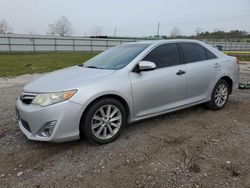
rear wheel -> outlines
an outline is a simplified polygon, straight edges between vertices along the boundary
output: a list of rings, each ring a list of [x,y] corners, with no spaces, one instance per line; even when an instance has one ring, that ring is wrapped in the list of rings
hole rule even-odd
[[[212,91],[211,101],[207,103],[207,105],[210,109],[215,110],[219,110],[223,108],[226,104],[228,100],[229,94],[229,87],[228,83],[224,80],[219,80],[215,86],[213,92]]]
[[[106,144],[111,142],[117,139],[126,124],[127,121],[126,116],[126,112],[123,106],[118,100],[111,98],[104,98],[104,99],[94,102],[87,110],[83,119],[81,126],[81,131],[84,135],[86,139],[90,142],[97,144]]]

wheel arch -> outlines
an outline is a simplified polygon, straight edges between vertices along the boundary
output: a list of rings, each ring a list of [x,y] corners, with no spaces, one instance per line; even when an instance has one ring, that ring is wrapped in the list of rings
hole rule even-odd
[[[223,80],[227,82],[229,86],[229,94],[233,93],[232,92],[233,84],[233,80],[228,76],[224,76],[222,77],[218,80]]]
[[[104,94],[106,95],[99,96],[90,102],[86,107],[82,113],[80,120],[79,126],[79,130],[81,130],[81,127],[82,121],[87,111],[91,106],[94,103],[105,98],[112,98],[118,100],[124,107],[126,112],[127,120],[129,120],[130,116],[130,114],[131,110],[127,101],[122,97],[116,94]]]

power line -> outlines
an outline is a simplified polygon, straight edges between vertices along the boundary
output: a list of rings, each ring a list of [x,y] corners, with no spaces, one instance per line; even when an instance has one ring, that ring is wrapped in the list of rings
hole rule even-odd
[[[241,14],[229,16],[219,17],[212,17],[205,19],[195,20],[177,21],[172,21],[161,23],[159,22],[157,26],[157,35],[159,35],[160,31],[160,26],[166,28],[164,27],[168,27],[172,25],[187,24],[192,24],[199,23],[203,24],[202,23],[211,21],[216,22],[223,20],[236,18],[245,17],[249,17],[250,15],[250,13],[244,13],[246,14]],[[116,27],[115,30],[119,29],[120,33],[129,32],[131,33],[133,31],[140,30],[148,28],[154,28],[155,26],[155,24],[146,24],[148,25],[134,26],[136,27],[131,26],[125,27]],[[110,30],[106,30],[106,32],[108,32],[112,33],[112,31]],[[116,35],[116,30],[115,33]],[[114,30],[113,31],[114,33]]]
[[[197,20],[189,21],[173,22],[164,23],[164,25],[167,24],[181,24],[186,23],[184,24],[189,23],[196,23],[209,21],[218,20],[228,19],[232,18],[245,17],[250,16],[250,14],[241,14],[243,15],[238,15],[223,17],[210,18],[206,19]]]
[[[219,20],[228,19],[242,17],[246,17],[250,16],[250,13],[246,14],[243,14],[230,16],[220,17],[209,18],[205,19],[195,20],[177,21],[173,21],[162,23],[160,24],[162,25],[166,25],[183,24],[188,24],[204,22],[216,20]],[[151,24],[146,26],[144,24],[144,26],[128,27],[119,27],[119,29],[127,29],[125,30],[131,29],[135,30],[136,29],[142,29],[149,28],[154,26],[155,25]]]

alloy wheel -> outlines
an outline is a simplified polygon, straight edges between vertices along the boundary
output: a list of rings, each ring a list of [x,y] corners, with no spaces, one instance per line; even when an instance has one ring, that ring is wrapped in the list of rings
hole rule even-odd
[[[215,92],[214,98],[215,104],[219,107],[223,106],[226,103],[228,95],[228,90],[227,86],[223,83],[219,84]]]
[[[109,105],[104,105],[99,108],[95,113],[92,119],[91,126],[92,131],[95,136],[99,139],[104,140],[109,139],[116,135],[120,128],[122,123],[122,117],[121,112],[115,105],[107,104]]]

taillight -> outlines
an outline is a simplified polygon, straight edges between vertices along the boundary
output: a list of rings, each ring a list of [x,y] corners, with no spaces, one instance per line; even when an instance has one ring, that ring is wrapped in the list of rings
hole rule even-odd
[[[237,58],[236,60],[236,63],[239,64],[240,64],[240,62]]]

